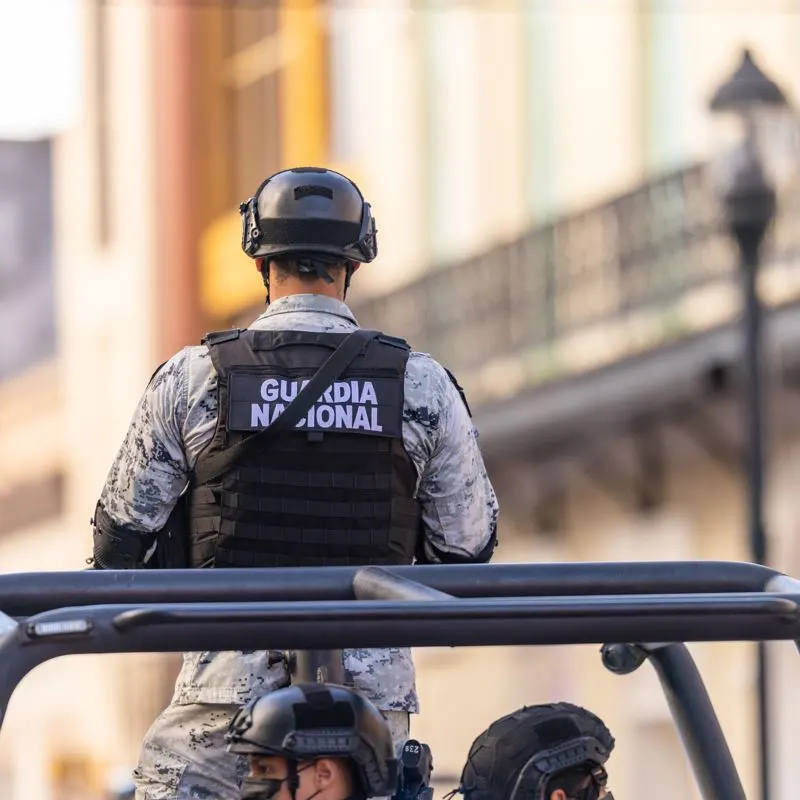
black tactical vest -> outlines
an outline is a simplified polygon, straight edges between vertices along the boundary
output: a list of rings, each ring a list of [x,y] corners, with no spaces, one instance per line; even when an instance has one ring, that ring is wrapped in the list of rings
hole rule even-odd
[[[420,506],[414,497],[417,479],[416,468],[406,452],[401,439],[405,368],[410,348],[403,340],[381,335],[368,344],[293,430],[274,434],[255,455],[244,455],[222,478],[193,488],[189,500],[190,561],[192,567],[243,567],[411,564],[420,531]],[[347,334],[248,330],[212,334],[205,340],[218,375],[219,420],[212,440],[198,458],[198,464],[271,423],[345,338]]]

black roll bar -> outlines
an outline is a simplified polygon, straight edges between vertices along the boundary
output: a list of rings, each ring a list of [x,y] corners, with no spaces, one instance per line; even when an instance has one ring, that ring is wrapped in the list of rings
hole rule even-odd
[[[340,647],[569,644],[610,642],[602,650],[605,667],[624,675],[649,660],[656,670],[705,800],[745,800],[741,783],[708,695],[684,641],[800,640],[800,581],[757,565],[726,562],[625,563],[287,569],[258,570],[207,570],[52,573],[0,576],[0,726],[15,685],[39,663],[64,655],[86,653],[262,649],[265,644],[293,652],[293,679],[344,682]]]
[[[604,667],[617,674],[626,674],[638,668],[645,660],[649,660],[658,675],[672,715],[703,796],[707,800],[746,800],[740,778],[714,708],[696,665],[687,647],[681,643],[635,645],[627,644],[604,645],[601,651]],[[419,584],[392,574],[381,568],[369,567],[358,571],[354,580],[355,595],[360,599],[421,599],[431,592],[433,600],[448,599],[448,595],[426,587],[420,591]],[[777,584],[788,589],[791,585]]]
[[[601,651],[603,664],[609,671],[620,675],[629,674],[647,660],[652,664],[658,676],[674,721],[702,794],[706,800],[747,800],[740,778],[714,708],[695,663],[687,647],[681,643],[657,644],[621,644],[605,645]]]
[[[19,573],[0,575],[0,610],[12,617],[28,616],[55,608],[123,603],[139,604],[316,600],[353,600],[353,586],[358,567],[273,568],[268,576],[260,569],[171,570],[140,570]],[[506,597],[744,592],[762,592],[769,582],[787,577],[769,568],[750,563],[717,561],[621,562],[530,564],[437,565],[384,567],[385,572],[458,597]]]
[[[515,645],[658,641],[794,640],[800,637],[800,592],[793,594],[725,594],[517,598],[483,598],[442,600],[437,602],[379,601],[117,605],[64,608],[39,614],[18,623],[3,614],[0,621],[0,708],[2,712],[17,682],[34,666],[62,655],[85,653],[263,649],[265,641],[277,649],[299,650],[332,649],[347,647]]]

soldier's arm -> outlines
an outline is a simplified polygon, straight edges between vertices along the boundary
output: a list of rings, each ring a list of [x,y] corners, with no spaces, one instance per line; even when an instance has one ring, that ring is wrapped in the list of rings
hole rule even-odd
[[[418,498],[421,503],[424,539],[417,555],[418,563],[482,563],[491,559],[497,540],[498,503],[478,445],[477,436],[466,401],[451,375],[435,361],[427,356],[427,373],[416,390],[413,382],[407,391],[406,422],[414,428],[416,435],[416,449],[425,451],[421,464]],[[413,354],[418,361],[420,354]]]
[[[152,378],[139,402],[125,438],[112,465],[95,510],[94,521],[94,559],[96,568],[121,569],[140,567],[157,534],[164,526],[188,480],[188,468],[182,440],[183,421],[186,415],[186,351],[181,351],[161,367]]]

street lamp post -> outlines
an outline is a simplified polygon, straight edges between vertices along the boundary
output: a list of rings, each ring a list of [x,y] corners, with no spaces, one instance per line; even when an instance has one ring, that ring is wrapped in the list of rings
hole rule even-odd
[[[765,432],[762,368],[762,311],[757,282],[762,244],[776,212],[776,185],[790,175],[796,142],[796,129],[786,97],[779,87],[760,70],[749,51],[745,49],[741,63],[731,78],[718,88],[710,102],[710,109],[721,124],[720,131],[730,138],[711,168],[724,209],[728,230],[738,245],[744,309],[744,422],[747,439],[746,462],[749,525],[748,530],[751,559],[758,564],[767,564],[768,546],[764,516]],[[770,800],[769,739],[769,692],[767,654],[764,643],[759,643],[757,665],[761,800]]]

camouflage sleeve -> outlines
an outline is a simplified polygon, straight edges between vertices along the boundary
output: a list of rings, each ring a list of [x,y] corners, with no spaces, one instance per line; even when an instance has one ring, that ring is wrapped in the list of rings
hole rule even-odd
[[[440,561],[436,551],[468,558],[483,552],[496,532],[499,509],[496,495],[486,470],[477,440],[478,434],[458,390],[442,366],[430,357],[414,353],[409,361],[409,378],[407,382],[405,418],[410,434],[406,449],[417,464],[420,477],[417,495],[421,503],[426,542],[426,559],[432,562]]]
[[[187,351],[183,350],[170,359],[152,378],[138,405],[125,438],[112,465],[100,497],[102,506],[115,523],[146,534],[162,528],[188,480],[188,468],[182,440],[183,422],[186,418],[187,398]]]

